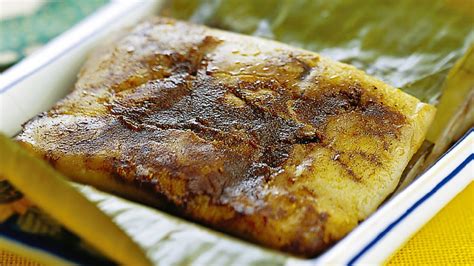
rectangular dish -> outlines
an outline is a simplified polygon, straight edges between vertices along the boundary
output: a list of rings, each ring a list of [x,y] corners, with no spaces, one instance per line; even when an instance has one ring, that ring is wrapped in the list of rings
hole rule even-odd
[[[22,124],[38,113],[48,109],[68,92],[75,80],[75,76],[87,53],[107,35],[125,24],[132,24],[141,18],[156,11],[161,2],[132,2],[126,4],[122,2],[113,2],[109,5],[59,37],[46,47],[2,74],[0,92],[0,130],[12,136],[18,132]],[[285,263],[322,263],[375,263],[383,261],[425,223],[453,197],[472,181],[473,163],[473,148],[474,135],[472,129],[466,135],[410,186],[390,200],[347,236],[323,254],[314,259],[304,260],[288,257]],[[120,19],[120,23],[111,24],[111,22]]]

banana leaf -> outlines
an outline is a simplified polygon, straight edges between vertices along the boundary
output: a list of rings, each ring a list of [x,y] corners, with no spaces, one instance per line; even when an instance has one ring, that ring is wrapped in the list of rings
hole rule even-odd
[[[302,260],[288,256],[282,253],[257,246],[184,220],[148,207],[125,200],[97,190],[89,186],[75,184],[76,189],[80,192],[106,214],[145,251],[148,258],[154,265],[256,265],[283,265],[290,260],[301,263]]]
[[[438,105],[438,111],[435,118],[438,123],[434,124],[428,134],[427,138],[436,140],[433,150],[425,162],[425,167],[429,166],[433,162],[470,128],[474,126],[474,46],[471,46],[467,53],[458,62],[452,69],[446,79],[443,90],[443,94]]]
[[[450,69],[474,41],[474,5],[468,1],[452,1],[438,0],[358,1],[336,0],[331,1],[279,0],[261,0],[251,1],[229,0],[224,1],[204,0],[194,1],[177,0],[169,2],[162,14],[232,31],[273,39],[320,53],[337,60],[351,64],[415,96],[425,102],[436,104],[441,93],[442,85]]]

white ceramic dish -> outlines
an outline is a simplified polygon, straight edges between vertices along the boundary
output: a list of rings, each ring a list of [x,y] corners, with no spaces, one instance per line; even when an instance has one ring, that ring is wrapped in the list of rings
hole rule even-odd
[[[20,129],[22,124],[40,112],[48,109],[58,100],[65,96],[73,86],[77,74],[89,51],[113,31],[136,22],[142,18],[158,11],[161,1],[113,1],[51,42],[42,49],[0,75],[0,131],[13,137]],[[329,250],[315,259],[303,260],[294,258],[288,260],[287,264],[378,264],[385,260],[455,196],[474,179],[474,130],[472,129],[460,140],[429,169],[407,188],[386,203],[375,213]]]

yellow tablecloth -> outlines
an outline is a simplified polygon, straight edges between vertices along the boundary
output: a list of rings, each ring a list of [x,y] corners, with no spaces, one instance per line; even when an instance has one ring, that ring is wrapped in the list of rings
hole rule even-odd
[[[8,265],[27,266],[39,266],[40,264],[28,258],[23,257],[6,251],[1,250],[0,253],[0,265]]]
[[[397,252],[392,257],[387,264],[391,265],[409,264],[434,265],[474,265],[474,181],[461,193],[456,197],[416,234]]]
[[[420,265],[474,265],[474,183],[472,183],[452,201],[415,235],[398,251],[389,259],[388,265],[413,264]],[[29,259],[12,254],[4,251],[0,251],[0,265],[35,266],[39,264]]]

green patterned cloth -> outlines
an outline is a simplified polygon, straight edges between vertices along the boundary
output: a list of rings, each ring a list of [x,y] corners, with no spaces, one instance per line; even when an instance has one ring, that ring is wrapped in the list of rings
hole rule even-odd
[[[107,0],[83,0],[79,1],[69,0],[62,0],[58,1],[43,1],[40,5],[34,12],[27,15],[18,15],[0,20],[0,69],[3,70],[19,61],[33,51],[42,46],[52,39],[70,28],[85,17],[107,2]],[[8,8],[7,4],[1,8]]]

